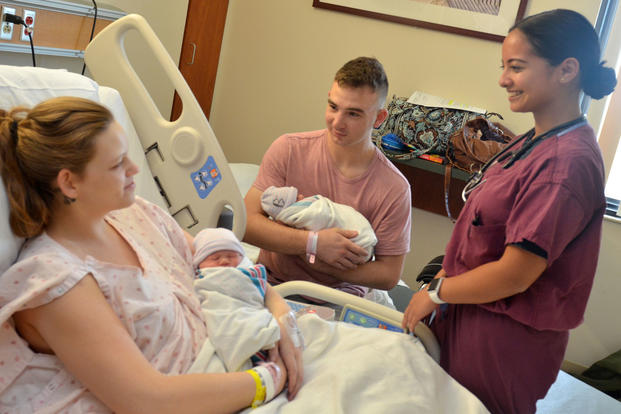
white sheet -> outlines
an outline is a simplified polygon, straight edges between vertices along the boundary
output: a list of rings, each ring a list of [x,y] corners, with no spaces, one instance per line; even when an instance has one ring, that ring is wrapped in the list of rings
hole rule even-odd
[[[243,412],[256,414],[267,413],[315,414],[346,413],[366,414],[389,413],[448,413],[453,414],[484,413],[488,412],[477,398],[445,373],[426,352],[418,340],[406,335],[373,328],[364,328],[341,322],[327,322],[312,314],[307,314],[299,318],[298,323],[305,337],[307,347],[303,353],[305,371],[304,384],[295,400],[288,402],[284,393],[265,405],[253,410],[249,409]]]
[[[618,401],[564,372],[560,371],[557,378],[544,399],[537,402],[537,414],[617,414],[621,413],[621,402]]]

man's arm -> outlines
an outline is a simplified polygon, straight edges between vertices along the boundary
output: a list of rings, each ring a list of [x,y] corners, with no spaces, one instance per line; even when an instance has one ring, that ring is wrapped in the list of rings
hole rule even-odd
[[[262,209],[261,204],[262,191],[252,186],[245,197],[245,203],[247,214],[247,223],[244,241],[267,250],[290,255],[304,255],[309,234],[307,230],[296,229],[282,224],[269,219]],[[332,266],[337,270],[354,269],[363,262],[367,251],[350,240],[357,235],[356,231],[335,228],[320,230],[317,245],[317,258]]]
[[[340,270],[321,261],[309,266],[349,283],[380,289],[387,290],[392,289],[399,281],[403,270],[406,254],[402,255],[392,255],[376,256],[374,261],[370,261],[358,266],[354,269]]]
[[[295,255],[304,254],[306,250],[306,243],[308,235],[307,231],[289,227],[271,220],[263,210],[261,206],[261,199],[262,191],[252,186],[247,193],[244,200],[246,209],[247,218],[246,230],[243,241],[264,249],[281,253]]]

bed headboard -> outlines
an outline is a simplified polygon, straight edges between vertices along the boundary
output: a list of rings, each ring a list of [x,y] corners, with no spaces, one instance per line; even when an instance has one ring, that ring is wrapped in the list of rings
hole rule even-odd
[[[226,205],[232,209],[234,216],[232,229],[238,238],[242,240],[245,230],[246,214],[242,196],[223,152],[200,106],[179,70],[160,41],[144,18],[135,14],[130,14],[109,25],[96,36],[86,49],[85,60],[90,72],[99,83],[113,87],[119,91],[131,116],[145,151],[157,147],[157,154],[148,157],[152,172],[157,178],[171,205],[169,211],[186,230],[193,234],[205,227],[215,227]],[[183,109],[178,119],[172,122],[162,116],[149,92],[129,61],[125,48],[125,37],[130,34],[148,49],[180,97]]]

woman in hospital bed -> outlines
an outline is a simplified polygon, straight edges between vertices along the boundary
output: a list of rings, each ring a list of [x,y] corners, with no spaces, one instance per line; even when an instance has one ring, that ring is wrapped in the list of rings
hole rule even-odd
[[[133,176],[138,170],[127,155],[127,138],[108,110],[89,100],[64,97],[45,101],[31,110],[0,111],[0,151],[1,173],[9,201],[11,231],[27,239],[16,262],[0,278],[0,412],[23,413],[178,413],[229,412],[260,405],[254,412],[359,412],[487,412],[479,401],[437,366],[415,338],[399,333],[324,321],[310,314],[298,320],[307,340],[303,369],[300,348],[295,347],[285,328],[280,328],[276,360],[281,376],[273,369],[253,369],[244,372],[188,374],[209,332],[192,284],[194,277],[190,237],[160,208],[134,195]],[[267,294],[264,303],[276,319],[291,311],[281,297]],[[284,389],[286,380],[288,391],[261,405]],[[385,375],[387,365],[400,369]]]
[[[0,347],[2,358],[0,383],[11,385],[2,392],[2,405],[23,412],[35,412],[39,409],[75,412],[107,411],[104,406],[118,412],[203,412],[207,406],[216,411],[231,411],[262,402],[265,397],[263,383],[273,382],[271,396],[278,393],[288,378],[290,396],[294,396],[301,384],[301,356],[286,334],[280,336],[280,354],[275,357],[281,373],[258,369],[239,373],[178,376],[187,371],[206,336],[205,325],[188,275],[192,274],[191,254],[186,236],[169,215],[142,199],[134,200],[133,176],[138,170],[127,156],[127,139],[108,110],[95,103],[78,98],[57,98],[42,103],[22,117],[18,110],[2,114],[2,175],[11,206],[10,225],[16,235],[28,238],[17,263],[4,274],[0,282],[3,329]],[[283,300],[274,294],[265,304],[277,317],[290,310]]]

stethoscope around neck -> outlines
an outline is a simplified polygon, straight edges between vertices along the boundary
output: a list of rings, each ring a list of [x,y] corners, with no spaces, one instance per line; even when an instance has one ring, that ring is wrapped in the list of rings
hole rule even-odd
[[[471,175],[462,192],[462,201],[466,201],[470,193],[485,182],[484,175],[487,170],[496,163],[499,163],[509,158],[508,162],[501,168],[507,169],[514,165],[516,161],[524,158],[538,145],[546,139],[563,131],[574,129],[587,121],[583,115],[573,120],[553,128],[538,136],[534,137],[535,129],[533,128],[519,138],[515,140],[485,163],[480,170]],[[526,141],[524,145],[516,152],[510,150],[522,141]]]

